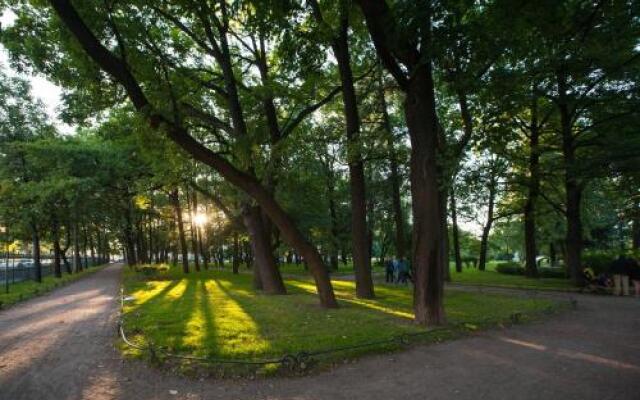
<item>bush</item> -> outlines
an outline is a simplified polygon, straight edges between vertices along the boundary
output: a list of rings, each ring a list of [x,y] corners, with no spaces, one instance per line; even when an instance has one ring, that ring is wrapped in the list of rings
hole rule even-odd
[[[567,278],[568,276],[566,271],[562,268],[553,268],[546,267],[542,268],[538,268],[538,276],[541,278]]]
[[[525,270],[519,263],[510,261],[508,262],[504,262],[496,265],[495,270],[499,273],[507,274],[512,275],[523,275]]]
[[[158,264],[156,265],[150,264],[141,267],[137,270],[147,276],[152,276],[157,275],[161,273],[169,271],[169,266],[165,264]]]
[[[582,262],[583,268],[591,268],[594,272],[596,274],[604,273],[608,271],[611,264],[616,258],[618,256],[610,252],[598,251],[600,252],[592,252],[583,254],[582,258]]]

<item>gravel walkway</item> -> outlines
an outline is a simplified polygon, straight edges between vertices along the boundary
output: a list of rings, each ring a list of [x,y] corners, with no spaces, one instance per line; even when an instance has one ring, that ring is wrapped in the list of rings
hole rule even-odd
[[[640,299],[574,295],[578,300],[578,310],[564,313],[544,322],[485,332],[460,340],[435,345],[421,346],[390,355],[372,356],[334,370],[307,377],[236,381],[192,380],[169,375],[138,362],[123,362],[114,346],[120,266],[113,265],[70,285],[0,313],[0,400],[78,399],[289,399],[293,400],[320,399],[564,399],[640,399]]]

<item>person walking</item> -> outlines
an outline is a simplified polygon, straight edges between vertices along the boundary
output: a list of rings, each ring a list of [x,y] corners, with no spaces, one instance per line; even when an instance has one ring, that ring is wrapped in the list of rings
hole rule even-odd
[[[640,265],[637,260],[630,258],[629,277],[634,288],[634,294],[636,298],[640,297]]]
[[[402,259],[401,258],[398,262],[398,272],[397,283],[407,284],[408,272],[408,266],[406,262]]]
[[[385,279],[386,283],[393,283],[394,281],[394,269],[393,260],[390,259],[386,261],[385,266]]]

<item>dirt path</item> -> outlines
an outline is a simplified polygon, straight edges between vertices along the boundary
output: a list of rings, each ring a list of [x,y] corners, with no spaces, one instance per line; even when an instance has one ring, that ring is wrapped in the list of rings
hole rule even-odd
[[[237,382],[231,381],[195,381],[168,375],[137,362],[124,364],[113,346],[120,266],[114,265],[61,289],[0,313],[0,399],[15,400],[64,399],[271,399],[371,399],[635,399],[640,398],[640,299],[582,296],[575,295],[579,302],[578,310],[566,313],[545,322],[499,331],[485,332],[466,339],[430,346],[420,346],[400,353],[370,357],[334,370],[310,377]]]

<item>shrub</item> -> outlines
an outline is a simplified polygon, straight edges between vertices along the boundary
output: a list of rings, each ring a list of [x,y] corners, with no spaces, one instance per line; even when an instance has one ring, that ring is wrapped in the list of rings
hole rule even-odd
[[[567,278],[568,276],[566,271],[562,268],[554,268],[544,267],[538,269],[538,276],[541,278]]]
[[[144,275],[149,276],[157,275],[158,274],[169,271],[169,266],[165,264],[158,264],[156,265],[150,264],[142,266],[138,270],[138,271],[143,273]]]
[[[524,275],[524,269],[519,263],[510,261],[508,262],[504,262],[496,265],[495,270],[500,273],[512,275]]]

